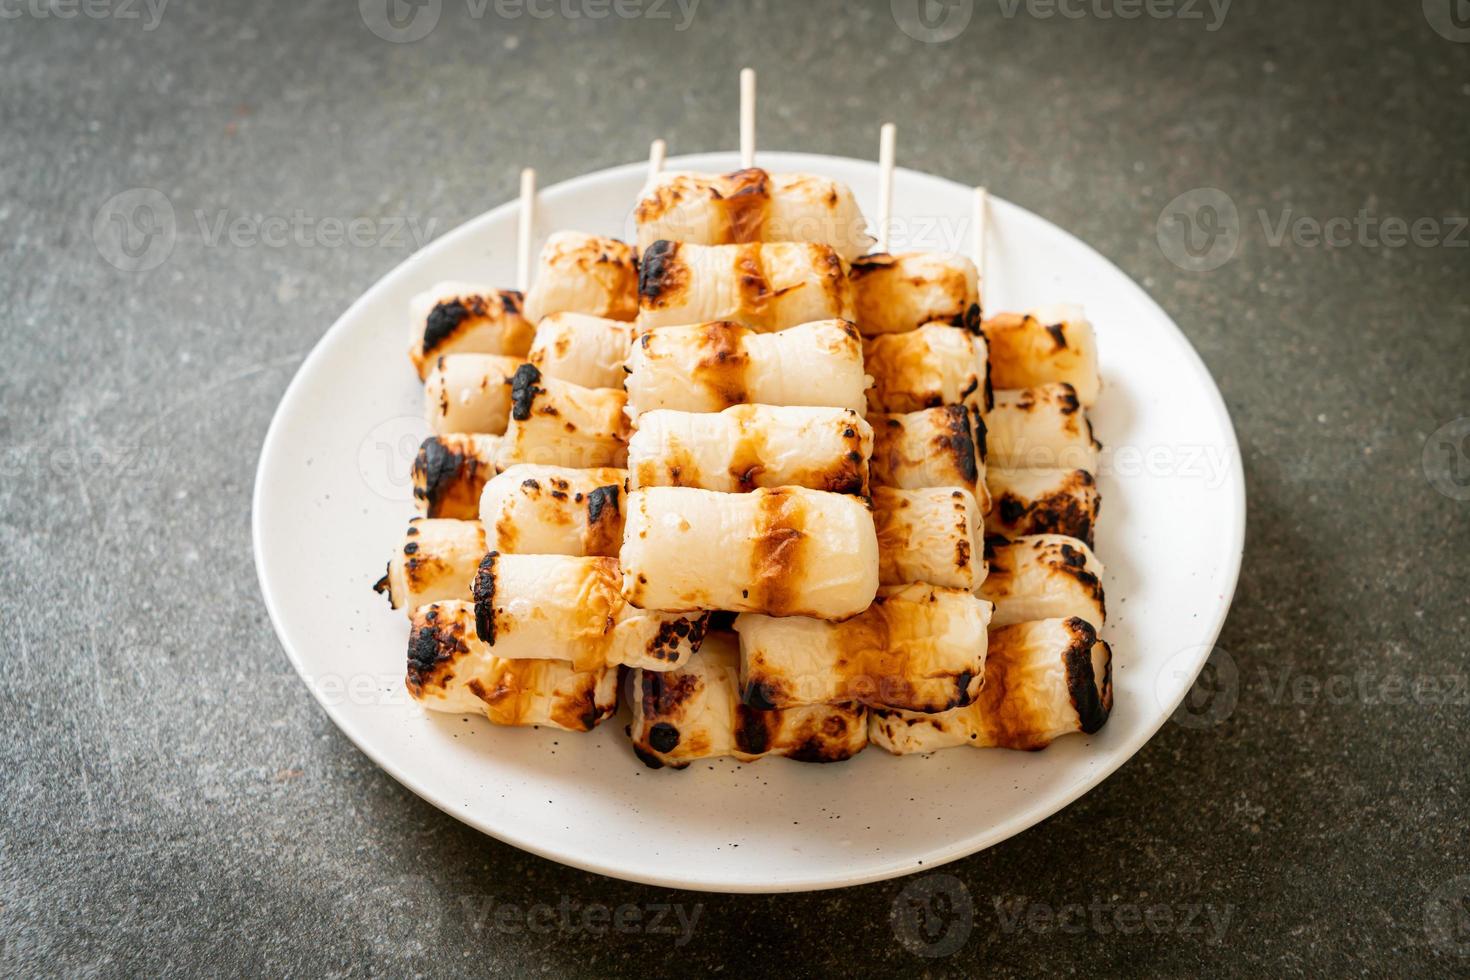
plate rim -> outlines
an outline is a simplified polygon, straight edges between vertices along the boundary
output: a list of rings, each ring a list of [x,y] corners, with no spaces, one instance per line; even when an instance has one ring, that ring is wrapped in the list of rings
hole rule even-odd
[[[474,216],[420,248],[378,278],[337,317],[298,366],[275,409],[259,451],[251,499],[251,542],[257,581],[275,636],[301,681],[337,728],[374,764],[414,794],[465,825],[519,849],[557,863],[619,880],[698,892],[730,894],[776,894],[852,887],[933,869],[992,847],[1060,812],[1134,758],[1177,710],[1214,648],[1232,606],[1243,562],[1248,504],[1242,465],[1236,465],[1226,483],[1230,500],[1225,537],[1230,552],[1223,566],[1221,602],[1212,607],[1214,620],[1194,662],[1188,666],[1191,683],[1181,685],[1171,704],[1088,774],[1053,800],[928,851],[918,862],[908,858],[855,874],[798,877],[773,881],[718,881],[646,871],[616,863],[569,857],[508,826],[492,826],[481,815],[453,811],[410,771],[392,764],[374,749],[367,735],[336,710],[312,681],[305,661],[288,639],[280,610],[269,585],[261,527],[267,478],[271,476],[289,409],[305,395],[305,379],[347,335],[347,322],[426,253],[446,249],[520,206],[512,200]],[[1022,206],[991,194],[991,202],[1048,226],[1112,269],[1134,294],[1168,325],[1171,338],[1204,386],[1210,411],[1225,436],[1227,451],[1240,463],[1239,441],[1224,397],[1203,359],[1171,315],[1131,276],[1068,229]],[[537,194],[542,198],[578,193],[586,185],[645,172],[646,160],[596,170],[542,188]],[[877,170],[875,161],[798,151],[762,150],[762,157],[779,157],[818,172],[831,161]],[[731,151],[707,151],[668,158],[668,169],[716,157],[735,157]],[[911,178],[941,182],[966,191],[962,183],[928,172],[897,168]]]

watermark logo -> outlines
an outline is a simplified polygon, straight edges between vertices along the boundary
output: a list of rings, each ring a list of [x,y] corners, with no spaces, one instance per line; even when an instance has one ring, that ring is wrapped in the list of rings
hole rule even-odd
[[[1426,906],[1425,913],[1425,930],[1432,944],[1440,949],[1458,956],[1470,956],[1470,875],[1461,875],[1445,883],[1434,892]]]
[[[91,232],[94,244],[104,259],[118,269],[128,272],[141,272],[157,268],[171,255],[177,240],[177,220],[172,204],[164,194],[154,188],[132,188],[107,199],[95,215]]]
[[[974,926],[974,905],[969,891],[961,880],[951,874],[933,874],[910,882],[895,896],[890,913],[891,927],[900,944],[911,953],[927,958],[947,957],[961,949],[968,940]]]
[[[423,39],[437,26],[442,12],[442,0],[359,0],[359,13],[364,23],[373,34],[390,43],[410,43]]]
[[[891,14],[898,27],[908,36],[923,43],[938,44],[953,40],[966,30],[974,16],[974,0],[890,0]]]
[[[1470,0],[1422,0],[1422,8],[1426,19],[1434,31],[1447,40],[1458,43],[1470,43]]]
[[[1214,647],[1197,676],[1193,672],[1193,668],[1207,648],[1203,646],[1193,646],[1178,651],[1162,667],[1155,679],[1155,696],[1160,709],[1166,709],[1178,700],[1178,706],[1171,717],[1172,721],[1188,729],[1201,730],[1212,728],[1232,715],[1239,700],[1240,680],[1238,667],[1233,657],[1223,647]]]
[[[1181,269],[1193,272],[1207,272],[1221,267],[1235,255],[1241,236],[1239,212],[1232,198],[1219,188],[1205,187],[1188,190],[1168,203],[1159,216],[1156,228],[1157,241],[1164,256]]]
[[[380,497],[395,502],[408,502],[413,500],[413,468],[421,445],[430,434],[428,423],[421,416],[400,416],[381,423],[372,429],[360,443],[358,451],[358,467],[364,482]]]
[[[1426,440],[1421,459],[1422,468],[1426,478],[1434,489],[1448,498],[1462,502],[1470,499],[1470,416],[1462,416],[1440,427]]]

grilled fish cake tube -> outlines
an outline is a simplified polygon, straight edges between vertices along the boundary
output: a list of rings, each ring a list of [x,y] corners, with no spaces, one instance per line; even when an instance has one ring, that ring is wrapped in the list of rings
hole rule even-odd
[[[534,324],[555,313],[572,312],[622,321],[631,321],[638,315],[638,266],[636,249],[621,240],[564,230],[551,235],[539,254],[535,280],[525,299],[525,317]]]
[[[885,588],[868,610],[838,623],[809,618],[742,614],[734,623],[740,637],[744,703],[761,710],[785,709],[807,704],[860,703],[923,712],[941,712],[970,703],[981,692],[991,605],[967,591],[916,584],[893,589]]]
[[[542,319],[535,329],[535,337],[527,358],[543,375],[591,388],[622,388],[624,379],[624,366],[633,334],[633,324],[576,313],[557,313]]]
[[[839,493],[866,494],[868,487],[868,462],[874,442],[870,426],[852,409],[793,406],[738,405],[717,413],[694,413],[658,410],[641,414],[628,451],[630,489],[651,486],[682,486],[729,492],[744,492],[760,487],[797,486]]]
[[[500,440],[497,435],[457,433],[430,437],[424,440],[414,461],[412,475],[415,503],[421,514],[426,517],[471,520],[478,518],[484,485],[496,472],[495,461]]]
[[[509,382],[524,361],[514,357],[485,354],[450,354],[438,359],[425,381],[426,417],[434,434],[475,433],[502,434],[506,430],[511,408],[511,390]]]
[[[870,471],[873,485],[909,490],[953,487],[972,491],[983,514],[990,509],[990,496],[985,482],[986,468],[985,455],[986,429],[979,411],[962,405],[949,405],[902,414],[870,414],[868,420],[873,428],[874,442]]]
[[[617,711],[618,669],[601,667],[580,672],[567,660],[502,659],[475,635],[474,608],[461,600],[423,606],[412,613],[407,662],[407,686],[411,696],[431,710],[453,713],[483,713],[494,724],[508,726],[542,725],[586,733]]]
[[[993,504],[986,518],[986,533],[1010,539],[1037,534],[1059,534],[1079,539],[1092,548],[1100,501],[1096,480],[1087,470],[1007,470],[991,466],[986,473]]]
[[[908,332],[876,336],[864,341],[864,364],[875,382],[867,394],[868,411],[880,413],[907,413],[944,405],[964,404],[987,408],[990,391],[987,375],[987,356],[984,338],[958,327],[930,323]]]
[[[534,330],[522,313],[523,297],[518,291],[497,289],[459,282],[444,282],[415,297],[410,304],[411,326],[410,357],[421,379],[426,378],[438,357],[450,353],[485,353],[524,358],[531,346]]]
[[[402,546],[389,562],[386,575],[374,586],[376,591],[387,595],[393,608],[411,611],[420,606],[438,601],[467,598],[486,545],[484,529],[478,521],[414,518],[409,523]]]
[[[682,611],[705,609],[838,619],[858,613],[871,603],[878,587],[877,539],[871,512],[860,498],[796,487],[762,488],[742,495],[679,487],[652,487],[630,493],[621,556],[626,596],[643,608]]]
[[[772,332],[809,322],[833,318],[850,320],[852,315],[849,282],[841,259],[829,246],[791,242],[704,246],[659,240],[646,249],[641,266],[639,332],[663,326],[693,324],[721,320],[738,322],[760,332]]]
[[[629,425],[625,411],[627,396],[622,390],[588,388],[542,375],[534,365],[524,364],[517,370],[509,386],[512,401],[510,418],[496,461],[502,470],[520,462],[578,468],[625,467]]]
[[[706,246],[762,242],[802,242],[831,246],[840,258],[851,263],[874,243],[851,190],[843,183],[811,174],[771,174],[756,167],[721,175],[671,171],[662,173],[640,199],[635,214],[640,252],[662,239]]]
[[[1088,546],[1080,540],[1062,535],[1049,534],[1022,537],[1010,542],[997,542],[988,549],[989,572],[978,593],[995,606],[992,628],[1040,620],[1078,618],[1099,629],[1104,625],[1105,603],[1101,577],[1105,568]]]
[[[1081,469],[1096,473],[1100,447],[1074,388],[1068,383],[1058,382],[1025,389],[996,391],[994,407],[986,415],[987,437],[987,459],[990,466],[1008,469]]]
[[[663,328],[638,338],[629,352],[626,383],[630,414],[635,420],[644,412],[659,409],[693,412],[717,412],[737,404],[790,405],[843,408],[866,414],[865,377],[862,346],[854,327],[842,320],[825,320],[803,324],[775,334],[761,334],[736,324],[717,322]]]
[[[708,613],[684,615],[644,611],[629,604],[621,593],[618,561],[612,558],[551,555],[510,555],[493,552],[483,556],[473,582],[475,635],[499,657],[510,659],[566,659],[579,670],[618,665],[666,671],[683,665],[699,648],[708,625]]]
[[[963,255],[939,252],[914,252],[895,255],[884,253],[869,255],[853,261],[850,274],[856,322],[864,336],[911,331],[927,323],[936,322],[974,330],[979,327],[980,309],[979,276],[975,263]]]
[[[1100,390],[1097,347],[1093,328],[1080,307],[1067,303],[1037,309],[1025,314],[1001,314],[984,322],[982,329],[988,341],[993,384],[997,389],[1027,388],[1055,382],[1067,382],[1073,386],[1082,405],[1087,408],[1095,404]]]
[[[740,702],[738,641],[733,634],[711,631],[696,656],[678,670],[666,672],[635,671],[632,677],[630,704],[633,719],[628,731],[636,754],[650,768],[672,767],[680,770],[696,760],[729,756],[748,763],[769,755],[782,756],[805,762],[834,762],[846,760],[865,748],[868,739],[866,709],[857,705],[811,705],[779,711],[758,711]]]
[[[963,488],[932,488],[909,491],[877,486],[872,495],[874,520],[878,539],[880,583],[885,586],[924,582],[939,586],[975,591],[986,577],[983,518],[972,494]]]
[[[1112,706],[1111,651],[1107,643],[1098,640],[1092,626],[1079,618],[1026,622],[991,631],[983,688],[974,704],[939,714],[919,714],[903,711],[875,711],[871,713],[870,740],[895,754],[923,753],[958,745],[1033,750],[1044,748],[1056,738],[1073,732],[1096,733],[1107,720]]]
[[[486,550],[512,554],[543,554],[617,557],[623,533],[622,496],[627,471],[613,468],[578,469],[527,464],[513,465],[486,484],[480,504],[479,517],[485,529]]]

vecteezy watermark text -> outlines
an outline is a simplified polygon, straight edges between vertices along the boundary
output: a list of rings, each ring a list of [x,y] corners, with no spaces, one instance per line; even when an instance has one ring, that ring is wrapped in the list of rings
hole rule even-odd
[[[560,19],[569,21],[586,20],[598,21],[612,17],[625,20],[672,21],[675,32],[686,32],[696,16],[700,0],[464,0],[464,12],[469,19],[478,20],[491,16],[503,21]],[[444,6],[443,0],[359,0],[359,13],[363,22],[373,34],[390,43],[411,43],[422,39],[434,30],[440,21]]]
[[[614,906],[596,902],[583,903],[563,894],[557,903],[521,904],[501,901],[491,896],[471,895],[461,897],[461,903],[474,931],[489,931],[510,935],[525,933],[538,934],[583,935],[597,937],[613,934],[636,934],[674,937],[674,945],[681,948],[691,940],[703,912],[702,903],[625,903]]]
[[[1234,906],[1196,902],[1178,903],[1121,901],[1116,898],[1095,897],[1086,903],[1079,902],[1056,905],[1031,900],[1023,896],[998,896],[992,900],[1002,933],[1013,934],[1020,932],[1105,935],[1109,934],[1132,935],[1147,933],[1157,936],[1171,935],[1202,938],[1206,944],[1215,945],[1223,941],[1234,913]]]
[[[26,17],[39,20],[54,19],[66,21],[82,17],[92,20],[109,20],[141,22],[143,32],[151,32],[159,26],[169,0],[0,0],[0,20],[14,20]]]

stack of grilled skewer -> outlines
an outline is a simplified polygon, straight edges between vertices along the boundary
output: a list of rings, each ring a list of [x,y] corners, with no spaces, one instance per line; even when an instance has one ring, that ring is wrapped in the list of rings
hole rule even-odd
[[[411,619],[406,678],[411,695],[433,710],[485,713],[494,723],[587,731],[615,713],[625,673],[634,751],[653,767],[719,756],[839,761],[875,742],[898,755],[962,744],[1032,749],[1070,731],[1096,732],[1112,707],[1110,650],[1096,635],[1103,622],[1102,567],[1092,552],[1098,449],[1085,414],[1100,390],[1092,326],[1072,307],[981,320],[982,255],[885,251],[892,137],[885,131],[885,194],[877,253],[849,188],[823,177],[745,169],[725,175],[661,172],[661,145],[637,213],[638,245],[565,231],[545,242],[529,292],[447,282],[414,302],[412,359],[424,381],[431,429],[413,469],[419,511],[379,586]],[[534,185],[523,187],[521,287],[525,286]]]

